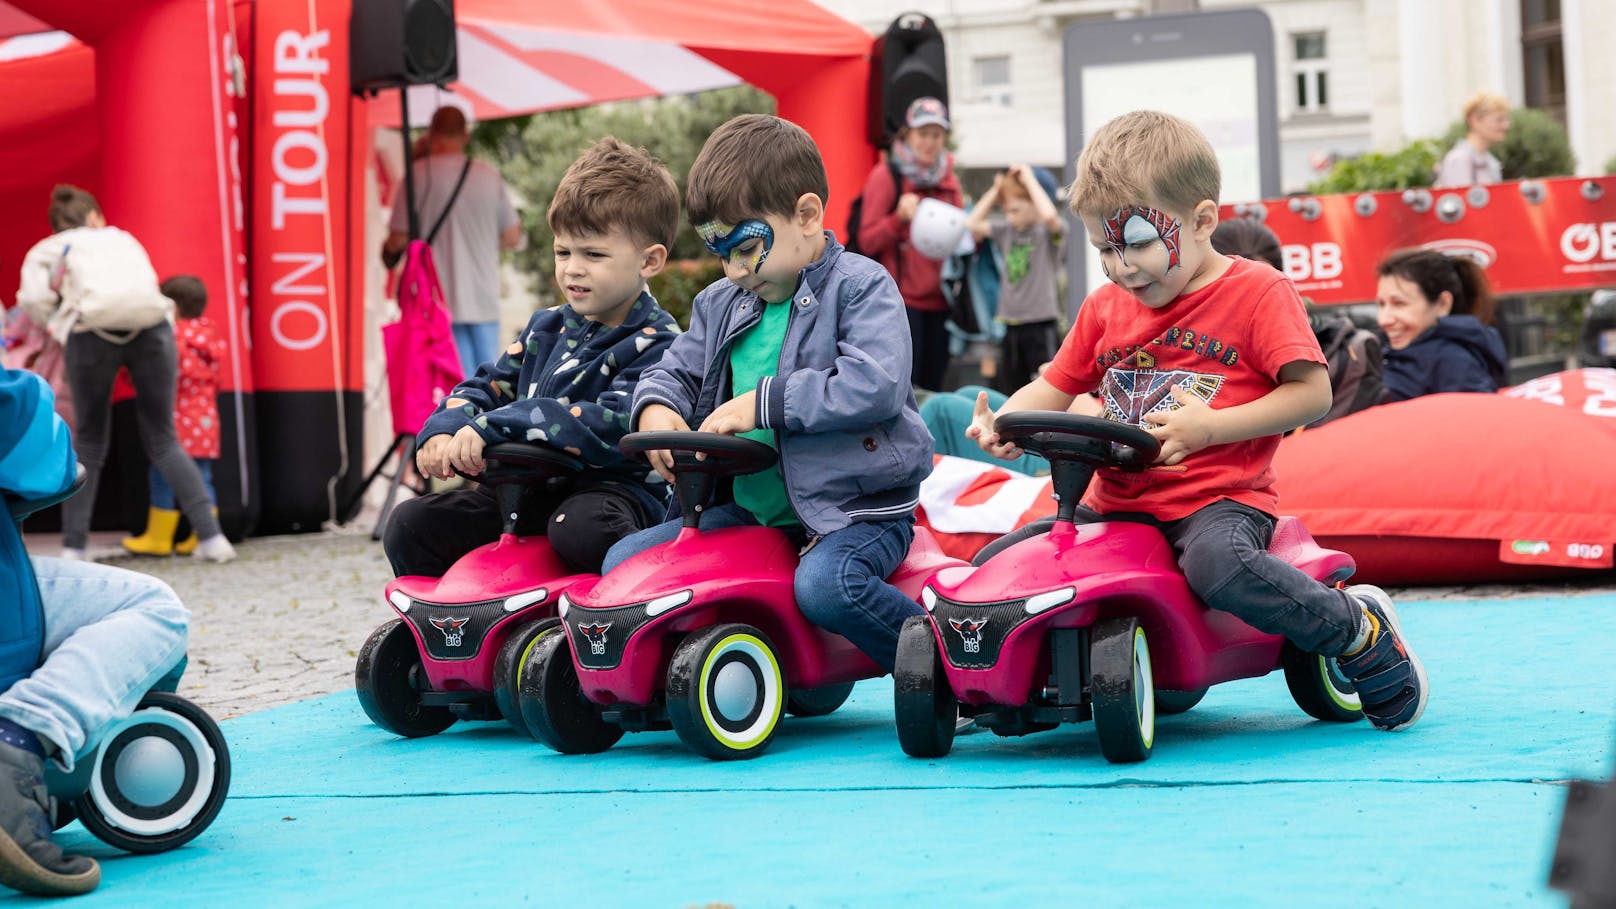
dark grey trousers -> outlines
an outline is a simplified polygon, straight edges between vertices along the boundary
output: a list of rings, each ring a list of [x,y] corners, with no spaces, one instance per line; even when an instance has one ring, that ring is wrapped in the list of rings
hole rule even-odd
[[[63,504],[63,546],[85,549],[100,475],[107,453],[111,432],[111,394],[118,369],[127,367],[135,392],[137,423],[142,446],[149,460],[173,489],[177,506],[190,521],[199,538],[206,539],[222,532],[200,473],[177,439],[174,423],[177,365],[173,327],[166,322],[140,332],[126,344],[113,343],[89,331],[72,334],[65,348],[66,378],[72,393],[77,425],[73,440],[77,455],[87,472],[85,488]]]

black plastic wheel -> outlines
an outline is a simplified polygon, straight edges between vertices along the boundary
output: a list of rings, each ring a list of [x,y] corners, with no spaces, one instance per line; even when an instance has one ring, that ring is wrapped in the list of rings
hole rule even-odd
[[[624,729],[602,718],[600,707],[583,696],[566,633],[540,635],[528,653],[519,676],[519,710],[528,731],[536,739],[556,751],[565,754],[591,754],[606,751],[624,735]]]
[[[421,660],[415,637],[401,619],[393,619],[377,628],[361,647],[355,667],[355,691],[360,704],[367,716],[380,727],[404,737],[422,737],[440,733],[455,722],[455,718],[447,707],[423,705],[420,698]]]
[[[822,686],[818,688],[793,690],[788,695],[786,707],[787,712],[796,717],[816,717],[828,715],[843,705],[850,696],[855,683]]]
[[[231,758],[222,730],[207,712],[181,696],[155,691],[147,694],[130,717],[112,726],[88,760],[94,762],[88,790],[73,801],[73,809],[88,831],[109,845],[135,853],[158,853],[186,844],[212,824],[226,800],[231,777]]]
[[[1092,712],[1103,755],[1112,763],[1141,762],[1151,755],[1154,736],[1155,702],[1149,652],[1143,630],[1133,618],[1114,618],[1095,623],[1090,650]]]
[[[947,755],[952,747],[958,715],[958,701],[944,672],[931,620],[928,616],[912,616],[906,620],[900,631],[894,669],[894,707],[898,739],[904,752],[914,757],[935,758]]]
[[[786,691],[781,667],[770,642],[758,629],[742,624],[719,624],[690,634],[676,647],[668,671],[666,697],[669,719],[678,735],[693,750],[715,760],[749,759],[761,755],[772,741],[785,707]]]
[[[1355,722],[1363,717],[1359,696],[1352,682],[1341,673],[1334,658],[1304,651],[1287,641],[1282,647],[1281,661],[1287,685],[1295,701],[1308,715],[1321,720],[1339,722]]]
[[[553,616],[520,623],[506,639],[495,659],[492,680],[494,697],[500,713],[512,727],[526,736],[533,736],[522,717],[519,704],[521,671],[538,640],[544,635],[561,632],[561,620]]]
[[[1208,688],[1205,687],[1189,691],[1179,691],[1160,689],[1156,689],[1154,693],[1155,707],[1158,714],[1168,715],[1184,713],[1196,706],[1208,692]]]

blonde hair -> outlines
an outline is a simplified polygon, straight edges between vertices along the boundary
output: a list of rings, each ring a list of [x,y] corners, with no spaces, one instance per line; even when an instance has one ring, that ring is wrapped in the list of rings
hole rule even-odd
[[[1497,93],[1483,90],[1475,93],[1468,99],[1463,108],[1463,117],[1467,126],[1472,118],[1476,116],[1498,113],[1508,113],[1510,109],[1509,101]]]
[[[1086,145],[1076,163],[1076,175],[1069,189],[1070,207],[1077,214],[1098,216],[1145,203],[1159,204],[1180,214],[1191,213],[1201,201],[1218,202],[1221,188],[1220,168],[1215,154],[1204,134],[1187,120],[1156,111],[1134,111],[1107,122]]]

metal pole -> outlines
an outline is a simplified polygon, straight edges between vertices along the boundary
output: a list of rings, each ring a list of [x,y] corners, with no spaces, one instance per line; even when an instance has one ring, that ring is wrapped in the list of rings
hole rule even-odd
[[[408,229],[409,239],[413,241],[420,238],[419,224],[414,195],[410,119],[409,115],[408,94],[409,87],[405,85],[400,87],[401,124],[400,128],[403,142],[404,182],[408,220]]]

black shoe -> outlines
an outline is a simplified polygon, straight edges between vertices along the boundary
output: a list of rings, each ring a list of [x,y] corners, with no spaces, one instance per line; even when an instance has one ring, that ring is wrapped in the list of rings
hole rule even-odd
[[[66,896],[83,894],[95,890],[100,880],[99,864],[88,857],[65,855],[52,839],[50,803],[43,780],[43,760],[33,753],[0,741],[0,883],[26,893],[43,896]]]
[[[1395,608],[1389,596],[1378,587],[1365,584],[1347,588],[1346,593],[1360,605],[1375,624],[1369,641],[1356,655],[1337,657],[1338,666],[1356,687],[1364,714],[1378,728],[1387,731],[1403,730],[1415,724],[1423,714],[1429,694],[1429,683],[1423,666],[1404,638]]]

